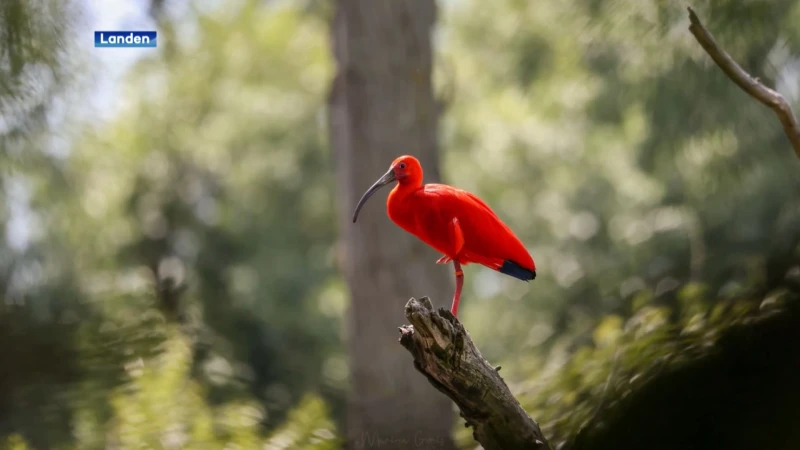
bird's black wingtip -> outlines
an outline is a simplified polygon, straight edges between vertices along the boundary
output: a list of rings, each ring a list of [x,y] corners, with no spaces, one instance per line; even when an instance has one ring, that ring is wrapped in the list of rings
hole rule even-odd
[[[527,282],[536,279],[536,271],[534,270],[527,269],[514,262],[510,260],[505,260],[502,266],[497,270],[500,272],[513,277]]]

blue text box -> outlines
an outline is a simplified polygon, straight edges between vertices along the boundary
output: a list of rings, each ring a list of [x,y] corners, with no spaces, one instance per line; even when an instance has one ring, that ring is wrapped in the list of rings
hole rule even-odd
[[[95,47],[104,48],[155,48],[157,45],[157,31],[95,31]]]

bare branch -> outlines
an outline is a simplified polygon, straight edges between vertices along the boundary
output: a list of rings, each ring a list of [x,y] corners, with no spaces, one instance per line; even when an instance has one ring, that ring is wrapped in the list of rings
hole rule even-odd
[[[800,157],[800,126],[790,106],[783,96],[774,90],[763,85],[758,79],[751,76],[740,67],[718,44],[712,35],[704,26],[691,7],[687,7],[691,24],[689,29],[696,39],[714,61],[730,79],[751,96],[772,109],[777,115],[783,126],[784,130],[792,145],[798,157]]]
[[[490,365],[475,347],[467,332],[459,321],[445,308],[435,311],[427,296],[417,300],[413,298],[407,303],[405,313],[411,324],[400,328],[400,343],[413,355],[415,368],[425,375],[433,386],[453,400],[458,406],[468,426],[473,427],[473,436],[486,450],[507,449],[522,449],[549,450],[549,445],[538,426],[522,408],[498,373],[499,369]]]

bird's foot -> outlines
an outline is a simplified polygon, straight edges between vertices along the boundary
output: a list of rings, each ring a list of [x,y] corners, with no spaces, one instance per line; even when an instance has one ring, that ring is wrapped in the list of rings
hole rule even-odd
[[[445,255],[444,255],[436,261],[436,264],[446,264],[450,262],[451,260],[451,258]]]

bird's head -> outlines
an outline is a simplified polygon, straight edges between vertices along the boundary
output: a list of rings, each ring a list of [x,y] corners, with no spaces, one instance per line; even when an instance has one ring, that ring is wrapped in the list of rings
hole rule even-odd
[[[396,180],[401,184],[420,184],[422,180],[422,168],[420,163],[414,156],[404,155],[394,160],[390,167],[390,172],[393,172]]]
[[[395,181],[403,185],[409,184],[417,187],[422,181],[423,170],[420,163],[415,157],[408,155],[404,155],[394,160],[391,165],[388,171],[369,188],[363,195],[357,205],[353,217],[353,221],[355,224],[360,210],[369,198],[378,190],[382,187]]]

